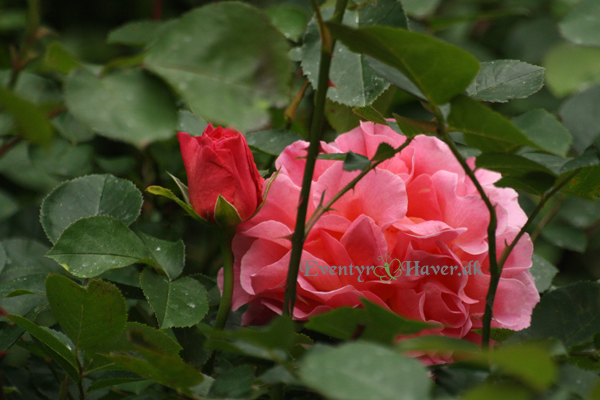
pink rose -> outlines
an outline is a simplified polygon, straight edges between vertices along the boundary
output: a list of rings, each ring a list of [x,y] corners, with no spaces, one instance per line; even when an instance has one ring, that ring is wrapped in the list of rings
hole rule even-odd
[[[444,325],[439,333],[449,336],[476,339],[472,329],[481,328],[489,279],[487,227],[490,215],[477,191],[445,143],[436,138],[420,135],[399,154],[379,166],[334,204],[334,210],[321,217],[308,236],[302,256],[302,267],[299,277],[294,318],[300,321],[341,306],[360,306],[360,298],[366,298],[404,317]],[[242,318],[244,324],[262,324],[281,312],[291,247],[289,238],[294,229],[299,194],[308,143],[300,141],[287,147],[275,163],[281,170],[271,187],[266,204],[255,217],[239,226],[233,244],[235,259],[235,283],[233,309],[248,303],[249,308]],[[527,233],[521,239],[506,262],[496,296],[492,326],[519,330],[529,326],[532,310],[540,298],[530,272],[533,246]],[[498,223],[496,243],[499,255],[527,220],[518,204],[516,191],[493,186],[501,174],[480,169],[476,175],[496,208]],[[372,158],[380,143],[386,142],[396,148],[407,139],[388,127],[367,122],[351,131],[341,135],[331,144],[322,143],[322,148],[325,153],[354,152]],[[325,203],[360,172],[345,172],[340,161],[318,160],[313,180],[309,218],[324,194]],[[381,266],[383,259],[413,262],[395,279],[380,279],[384,268],[368,274],[355,269],[361,266]],[[415,276],[414,262],[427,267],[430,274]],[[474,159],[468,159],[469,165],[474,166]],[[470,271],[461,270],[471,264]]]
[[[178,132],[178,138],[188,180],[190,203],[197,214],[211,222],[215,222],[215,209],[219,195],[235,208],[239,217],[238,221],[244,221],[250,218],[262,201],[263,179],[258,172],[253,156],[243,135],[232,128],[214,128],[210,123],[201,136],[191,137],[188,133]]]

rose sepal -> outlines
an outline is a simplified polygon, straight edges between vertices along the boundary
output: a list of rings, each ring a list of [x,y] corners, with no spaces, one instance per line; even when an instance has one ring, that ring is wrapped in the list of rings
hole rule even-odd
[[[209,226],[213,226],[207,220],[203,218],[195,212],[191,206],[180,199],[170,190],[159,186],[151,186],[146,189],[146,191],[152,194],[162,196],[174,201],[195,220],[203,224]]]
[[[236,226],[243,222],[236,208],[221,195],[219,195],[216,202],[214,212],[214,217],[217,224],[222,227],[229,227]]]

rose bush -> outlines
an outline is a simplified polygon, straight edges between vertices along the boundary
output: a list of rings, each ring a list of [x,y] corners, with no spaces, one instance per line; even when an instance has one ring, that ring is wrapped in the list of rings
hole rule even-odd
[[[210,123],[201,136],[193,137],[184,132],[177,132],[182,156],[188,179],[189,199],[194,211],[203,218],[215,223],[215,208],[220,195],[236,209],[241,221],[248,220],[262,202],[263,179],[257,169],[251,152],[243,135],[231,128],[214,127]]]
[[[374,275],[325,274],[315,267],[308,275],[304,267],[299,276],[294,318],[300,320],[343,306],[359,306],[363,297],[405,317],[444,325],[441,334],[475,340],[479,337],[470,330],[481,327],[489,281],[487,226],[490,214],[476,189],[445,143],[436,138],[420,135],[402,151],[365,176],[357,185],[334,204],[333,209],[322,216],[308,235],[302,256],[302,262],[312,261],[321,266],[378,266],[386,256],[403,261],[418,261],[420,265],[468,266],[469,262],[481,264],[481,274],[465,275],[452,274],[406,275],[406,269],[398,279],[385,281]],[[260,324],[281,313],[291,248],[290,236],[293,232],[308,142],[298,141],[287,147],[275,163],[281,171],[272,184],[266,204],[256,216],[239,226],[233,242],[236,280],[233,302],[233,309],[249,304],[242,321],[246,324]],[[533,247],[528,235],[524,235],[506,261],[495,300],[493,326],[519,330],[529,326],[532,310],[540,298],[530,273]],[[498,255],[511,242],[526,221],[526,216],[520,207],[515,190],[493,186],[500,174],[479,168],[475,173],[496,209],[498,218],[497,239]],[[372,158],[380,144],[385,142],[396,148],[407,139],[386,126],[365,122],[353,130],[341,135],[331,144],[322,143],[322,153],[354,152]],[[312,214],[324,195],[324,204],[360,172],[344,172],[342,161],[318,160],[313,180],[308,216]],[[474,168],[474,159],[469,159],[469,165]]]

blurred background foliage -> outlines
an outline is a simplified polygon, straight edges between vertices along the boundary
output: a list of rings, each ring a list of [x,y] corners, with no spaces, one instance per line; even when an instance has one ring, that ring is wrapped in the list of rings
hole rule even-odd
[[[166,172],[182,178],[185,174],[174,133],[177,128],[198,135],[206,125],[201,113],[190,111],[190,102],[179,100],[177,94],[163,84],[148,74],[140,57],[161,20],[163,24],[209,2],[190,0],[134,0],[91,2],[55,0],[41,1],[39,39],[30,49],[33,59],[20,74],[15,86],[16,93],[39,107],[51,120],[54,134],[50,147],[25,141],[12,146],[14,122],[6,112],[0,111],[0,134],[3,145],[0,160],[0,238],[27,237],[49,244],[37,220],[40,201],[60,182],[90,173],[108,173],[131,180],[142,190],[154,183],[175,189]],[[592,137],[600,131],[600,93],[595,85],[600,84],[600,48],[575,44],[561,36],[560,23],[580,2],[576,0],[417,0],[405,0],[403,4],[412,30],[429,33],[469,51],[481,61],[515,59],[544,67],[546,85],[530,97],[490,105],[507,116],[517,116],[535,108],[543,108],[559,117],[575,137]],[[300,63],[303,35],[312,14],[309,3],[301,0],[265,1],[248,2],[265,10],[273,23],[287,36],[293,65],[293,81],[284,76],[279,79],[276,102],[270,94],[271,105],[258,104],[269,113],[242,119],[220,115],[218,109],[235,108],[236,102],[230,98],[204,100],[214,103],[217,124],[232,124],[246,134],[256,131],[287,128],[299,136],[289,135],[280,146],[254,151],[260,169],[266,171],[273,167],[274,156],[288,143],[307,134],[312,107],[312,86],[306,86]],[[540,219],[558,214],[549,226],[535,233],[536,251],[562,271],[553,282],[558,286],[578,279],[600,279],[599,204],[587,199],[559,196]],[[174,239],[185,233],[189,272],[205,272],[212,277],[218,265],[216,247],[203,229],[187,219],[175,218],[182,214],[173,204],[147,197],[139,224],[159,237]],[[17,49],[26,34],[27,3],[20,0],[1,0],[0,5],[0,81],[8,82],[11,68],[10,48]],[[138,119],[139,125],[127,133],[127,121],[98,121],[103,105],[91,100],[102,93],[87,93],[92,75],[79,74],[85,88],[78,91],[75,80],[67,77],[72,68],[82,63],[92,71],[104,70],[116,85],[131,85],[113,94],[121,119]],[[432,117],[414,97],[393,87],[380,86],[374,106],[389,118],[393,112],[405,117],[428,120]],[[328,99],[326,141],[357,125],[359,120],[349,106]],[[286,108],[303,88],[307,88],[292,120],[285,117]],[[520,197],[524,209],[529,212],[534,204],[525,194]],[[250,144],[262,139],[249,134]],[[214,20],[215,30],[224,22]],[[141,64],[142,69],[126,69]],[[308,29],[317,30],[313,22]],[[587,148],[583,143],[576,151]]]
[[[227,5],[217,3],[211,12],[185,14],[210,2],[190,0],[106,0],[102,1],[40,0],[39,15],[29,14],[26,0],[0,0],[0,240],[10,257],[0,253],[0,266],[8,258],[23,265],[42,264],[53,272],[58,265],[43,256],[52,246],[40,223],[40,206],[45,197],[60,183],[89,174],[109,174],[132,181],[142,192],[153,184],[177,190],[168,172],[184,181],[185,174],[175,134],[178,129],[198,136],[209,122],[234,126],[247,136],[259,168],[265,176],[274,170],[274,159],[288,143],[307,136],[313,105],[313,83],[318,59],[311,51],[318,38],[309,1],[293,0],[247,2],[266,13],[221,13]],[[520,60],[544,68],[545,85],[530,97],[487,104],[506,116],[515,117],[541,107],[560,119],[573,136],[573,144],[566,156],[575,157],[594,147],[600,131],[600,41],[586,34],[581,15],[600,15],[599,9],[583,9],[579,0],[403,0],[410,30],[431,34],[468,51],[483,62],[501,59]],[[534,272],[540,291],[582,280],[600,280],[600,204],[594,190],[582,190],[575,180],[567,189],[580,196],[557,195],[538,217],[541,227],[529,233],[535,241]],[[220,297],[214,279],[221,264],[217,243],[210,231],[187,217],[173,202],[145,194],[141,214],[132,228],[169,242],[184,238],[186,261],[183,276],[197,276],[209,292],[210,316],[214,315]],[[345,69],[334,61],[331,78],[335,87],[330,90],[326,111],[325,141],[358,125],[360,119],[351,109],[371,104],[387,118],[394,113],[407,118],[429,120],[433,117],[416,98],[373,75],[368,82],[369,92],[361,91],[362,80],[339,83]],[[15,346],[2,362],[12,368],[11,383],[31,379],[17,370],[28,363],[29,350]],[[158,327],[148,303],[128,296],[129,320]],[[126,286],[139,288],[136,268],[124,268],[99,276]],[[37,302],[28,295],[2,300],[1,306],[11,313],[24,314]],[[194,32],[199,23],[209,25],[211,34],[200,40],[182,33],[162,35],[172,24],[182,24],[180,32]],[[600,186],[600,162],[596,153],[586,173],[586,187]],[[206,85],[190,66],[201,60],[218,80],[214,86]],[[185,360],[197,366],[206,361],[207,353],[185,345]],[[40,398],[57,390],[55,382],[41,382],[29,399]],[[259,74],[246,62],[260,50],[269,56]],[[520,191],[523,209],[530,214],[538,200],[536,195]],[[248,33],[248,43],[227,42],[227,31]],[[52,326],[57,322],[49,311],[37,318],[39,325]],[[464,371],[457,369],[446,383],[449,391]],[[342,60],[357,69],[365,60],[350,56]],[[177,333],[180,342],[198,340],[183,329]],[[0,277],[0,285],[17,276],[7,270]],[[39,360],[28,365],[31,370],[46,368]],[[215,60],[210,57],[216,47],[225,55]],[[391,26],[403,26],[407,21],[383,21]],[[241,312],[236,312],[230,323],[239,324]],[[244,23],[250,17],[265,29]],[[325,12],[334,4],[330,0],[322,5]],[[144,386],[126,388],[142,393]],[[561,380],[570,380],[567,367]]]

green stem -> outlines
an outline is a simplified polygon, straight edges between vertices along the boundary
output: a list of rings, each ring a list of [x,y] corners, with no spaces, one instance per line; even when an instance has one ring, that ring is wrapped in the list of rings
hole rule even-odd
[[[59,375],[58,372],[54,366],[53,367],[52,361],[51,359],[47,359],[45,360],[50,369],[52,374],[60,385],[62,386],[62,383]],[[74,400],[71,394],[70,394],[67,390],[66,395],[69,400]]]
[[[321,37],[321,52],[318,83],[314,110],[310,134],[310,142],[299,200],[295,229],[292,239],[292,248],[284,298],[283,311],[286,315],[292,316],[296,297],[296,291],[297,279],[305,237],[305,227],[308,203],[310,199],[310,192],[314,170],[321,140],[327,91],[329,86],[329,74],[331,62],[331,54],[335,45],[335,41],[330,39],[327,29],[324,24],[317,2],[313,0]],[[336,0],[335,12],[332,21],[341,23],[348,0]]]
[[[447,131],[444,117],[439,109],[435,106],[435,113],[438,124],[439,132],[466,173],[473,183],[485,204],[490,214],[490,219],[487,230],[489,251],[488,254],[489,258],[490,282],[486,299],[485,310],[483,319],[482,336],[482,347],[485,351],[489,349],[490,334],[494,300],[501,274],[501,270],[496,257],[496,238],[497,218],[495,209],[476,177],[474,172],[469,166],[464,158],[460,153],[456,145],[450,137]]]
[[[67,400],[69,395],[68,388],[69,375],[65,373],[65,377],[60,386],[59,396],[59,400]]]
[[[223,330],[224,328],[231,308],[234,282],[233,261],[233,255],[231,249],[231,244],[234,232],[234,230],[226,228],[216,228],[219,241],[223,263],[224,278],[223,285],[223,291],[222,296],[214,326],[215,330]]]
[[[75,354],[77,361],[78,369],[79,373],[78,376],[77,387],[79,395],[79,400],[85,400],[86,394],[83,385],[84,370],[79,358],[79,350],[77,346],[74,353]],[[87,283],[84,284],[87,286]]]
[[[334,196],[330,200],[327,204],[323,206],[319,205],[307,223],[305,235],[308,236],[308,234],[320,217],[332,207],[334,203],[355,186],[361,179],[387,159],[383,159],[372,164],[364,170],[358,175]],[[395,150],[395,154],[399,153],[411,143],[414,137],[410,137],[400,146]]]
[[[550,189],[542,195],[539,202],[534,210],[528,218],[526,222],[510,245],[505,248],[500,258],[499,262],[500,268],[502,268],[508,257],[522,236],[529,228],[536,217],[543,208],[548,200],[552,197],[563,187],[576,175],[581,171],[575,170],[561,181],[559,184]]]

